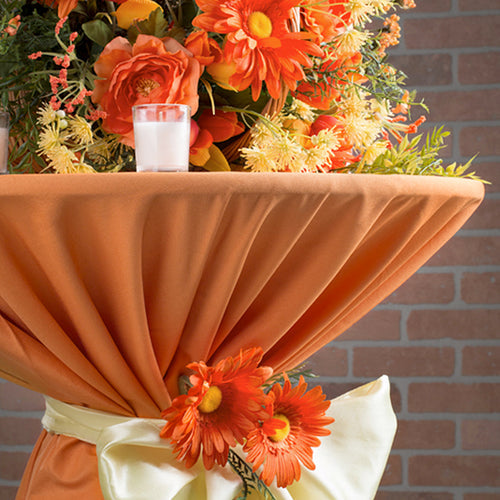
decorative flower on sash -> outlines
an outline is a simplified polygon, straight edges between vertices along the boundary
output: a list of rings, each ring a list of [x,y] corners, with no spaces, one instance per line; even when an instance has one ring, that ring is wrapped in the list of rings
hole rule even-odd
[[[226,358],[212,367],[200,362],[187,365],[194,373],[189,377],[189,392],[175,398],[171,407],[162,412],[162,416],[167,422],[159,436],[171,441],[178,459],[189,468],[195,464],[201,454],[205,468],[209,470],[216,464],[223,466],[228,462],[243,480],[243,490],[255,489],[273,497],[264,485],[270,486],[275,479],[278,487],[285,487],[300,479],[301,465],[311,470],[315,468],[312,448],[320,445],[319,437],[331,434],[325,427],[333,422],[333,418],[324,415],[330,404],[319,386],[307,391],[307,385],[302,375],[294,388],[288,375],[271,378],[273,370],[269,367],[259,365],[264,354],[261,348],[252,348],[240,352],[239,356]],[[239,443],[247,455],[244,461],[233,449]]]

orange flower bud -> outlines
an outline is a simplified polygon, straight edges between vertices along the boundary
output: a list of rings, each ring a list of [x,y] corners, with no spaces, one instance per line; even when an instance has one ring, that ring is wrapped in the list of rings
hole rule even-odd
[[[232,62],[220,61],[222,62],[216,62],[209,65],[206,70],[212,77],[219,86],[225,89],[232,90],[237,90],[229,84],[229,80],[233,75],[236,71],[236,63]]]
[[[238,122],[236,112],[225,112],[219,109],[216,109],[214,114],[210,109],[205,109],[200,116],[198,120],[198,123],[201,128],[208,130],[213,138],[214,142],[221,142],[241,133],[244,131],[244,127]]]

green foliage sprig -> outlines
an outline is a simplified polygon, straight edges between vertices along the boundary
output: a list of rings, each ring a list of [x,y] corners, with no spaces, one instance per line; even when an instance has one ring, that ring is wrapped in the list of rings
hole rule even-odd
[[[349,167],[348,171],[359,173],[386,174],[423,175],[436,175],[448,177],[463,177],[489,183],[479,178],[474,172],[466,172],[474,158],[461,165],[454,163],[443,167],[443,160],[439,155],[440,151],[445,147],[444,140],[451,134],[442,127],[436,128],[426,136],[424,145],[420,147],[422,135],[415,136],[411,141],[408,136],[404,136],[402,141],[378,156],[372,164],[366,165],[361,162]]]
[[[240,492],[234,500],[246,500],[252,490],[261,494],[265,500],[277,500],[272,493],[267,487],[259,478],[257,474],[253,472],[252,468],[236,453],[232,449],[229,452],[228,462],[233,470],[238,474],[241,479],[243,484]]]

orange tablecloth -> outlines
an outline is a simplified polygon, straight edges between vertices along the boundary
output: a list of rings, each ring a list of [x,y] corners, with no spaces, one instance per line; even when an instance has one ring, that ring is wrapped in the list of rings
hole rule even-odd
[[[399,286],[458,230],[482,200],[484,187],[477,181],[424,177],[355,175],[214,173],[125,173],[109,174],[2,176],[0,180],[0,377],[63,401],[123,415],[157,417],[176,394],[177,378],[187,362],[203,359],[210,363],[238,352],[240,348],[261,345],[266,353],[263,362],[279,370],[294,367],[337,336]],[[100,498],[94,446],[67,437],[51,435],[43,431],[33,453],[17,498],[48,499]]]

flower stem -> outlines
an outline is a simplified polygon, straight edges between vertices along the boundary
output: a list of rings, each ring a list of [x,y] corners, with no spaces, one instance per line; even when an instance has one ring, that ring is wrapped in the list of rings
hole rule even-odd
[[[277,500],[272,493],[258,476],[252,469],[249,464],[242,459],[238,454],[231,450],[229,450],[228,462],[232,468],[240,477],[243,483],[242,489],[239,495],[233,500],[245,500],[250,493],[250,490],[254,490],[262,494],[265,500]]]

